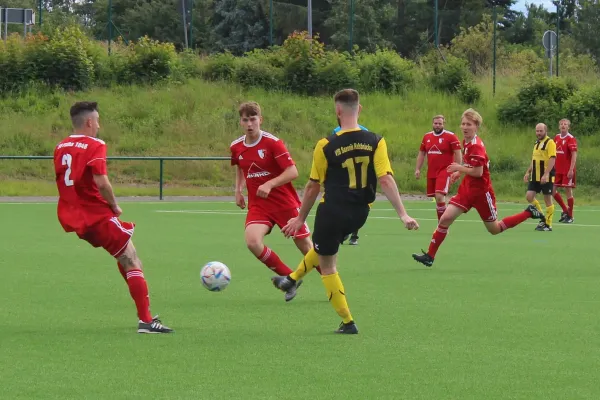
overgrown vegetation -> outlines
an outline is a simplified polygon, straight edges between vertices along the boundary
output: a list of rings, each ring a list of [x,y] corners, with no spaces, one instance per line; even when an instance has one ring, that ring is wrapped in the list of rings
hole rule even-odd
[[[105,43],[89,39],[80,28],[74,26],[63,29],[57,29],[49,36],[40,33],[28,36],[24,39],[14,33],[7,41],[0,41],[0,95],[24,91],[33,87],[45,87],[51,90],[56,89],[81,91],[96,86],[108,86],[116,84],[153,84],[167,80],[181,80],[194,74],[193,64],[197,64],[197,57],[191,58],[185,54],[178,56],[172,44],[158,42],[145,37],[128,45],[119,42],[112,45],[112,55],[108,56]]]
[[[240,101],[252,98],[265,106],[266,128],[286,139],[305,177],[314,141],[330,131],[335,122],[330,111],[331,94],[341,88],[354,87],[362,91],[365,110],[361,120],[370,128],[388,137],[398,179],[404,191],[422,193],[424,183],[412,178],[415,150],[423,132],[429,129],[431,115],[442,113],[449,117],[449,129],[459,131],[458,116],[469,105],[483,112],[485,123],[482,133],[492,160],[495,186],[501,196],[520,196],[523,189],[520,179],[528,163],[534,123],[546,122],[552,131],[561,117],[569,117],[585,152],[580,159],[580,192],[597,193],[600,181],[596,166],[600,159],[597,136],[600,119],[600,89],[595,62],[589,55],[577,55],[568,44],[561,56],[561,74],[570,78],[547,78],[545,62],[540,53],[526,47],[501,43],[497,56],[498,92],[494,98],[490,93],[488,44],[491,39],[488,19],[461,32],[450,45],[430,50],[412,59],[402,57],[395,51],[375,47],[372,53],[355,48],[352,54],[331,48],[305,32],[295,32],[280,46],[252,50],[240,56],[224,53],[202,56],[190,51],[177,53],[174,46],[144,37],[127,45],[119,41],[112,45],[112,55],[108,56],[105,43],[92,40],[77,26],[29,36],[24,40],[14,34],[6,43],[0,42],[0,94],[4,95],[0,102],[0,153],[16,155],[49,155],[54,145],[70,130],[66,115],[71,102],[84,97],[98,99],[102,106],[104,136],[110,144],[112,155],[227,155],[228,144],[238,133],[236,108]],[[191,188],[231,188],[231,172],[225,162],[172,162],[167,164],[166,181]],[[157,180],[158,166],[144,162],[116,162],[111,168],[118,183],[139,186],[139,193],[147,193],[146,186]],[[0,163],[0,176],[13,182],[51,180],[51,167],[42,163],[25,161]]]
[[[148,156],[168,155],[197,156],[227,156],[229,143],[241,134],[236,107],[244,100],[256,100],[262,104],[265,120],[263,128],[282,138],[288,146],[301,172],[296,184],[300,188],[305,184],[309,171],[314,145],[319,138],[329,134],[336,123],[331,96],[306,97],[254,88],[243,90],[236,84],[214,83],[193,79],[180,86],[162,85],[157,87],[135,86],[94,89],[85,93],[56,92],[48,96],[32,90],[0,101],[0,155],[50,155],[57,142],[70,132],[69,107],[76,100],[93,99],[99,102],[101,114],[101,136],[109,145],[109,155]],[[425,181],[413,179],[414,163],[422,135],[431,128],[431,116],[441,113],[448,117],[447,128],[460,134],[460,115],[467,106],[453,96],[419,86],[400,96],[391,96],[381,93],[363,94],[361,123],[386,137],[397,181],[403,193],[423,193]],[[484,125],[480,133],[490,154],[494,185],[500,199],[522,198],[525,188],[521,178],[531,157],[531,147],[535,139],[533,126],[503,125],[496,120],[496,107],[486,84],[481,103],[475,107],[484,115]],[[232,194],[234,176],[227,161],[167,161],[165,165],[166,194]],[[54,185],[37,183],[54,181],[51,161],[0,161],[0,178],[6,183],[0,193],[54,194]],[[109,165],[111,176],[122,194],[157,194],[159,166],[157,161],[111,161]],[[580,197],[599,194],[600,175],[596,166],[600,161],[600,139],[596,136],[580,136],[578,124],[574,124],[573,131],[580,139],[581,155],[578,167],[578,192]],[[550,125],[551,132],[556,132],[557,126]],[[509,87],[503,79],[500,87]],[[504,96],[504,91],[496,95]]]

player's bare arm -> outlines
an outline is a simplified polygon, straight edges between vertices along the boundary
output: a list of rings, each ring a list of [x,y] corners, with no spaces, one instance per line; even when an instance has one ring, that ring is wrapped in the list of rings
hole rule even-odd
[[[258,197],[267,198],[269,194],[272,189],[286,184],[292,181],[298,177],[298,171],[295,165],[292,165],[284,170],[280,175],[263,184],[258,188],[257,193]]]
[[[460,149],[455,149],[453,153],[454,158],[454,162],[458,164],[462,164],[462,153]]]
[[[102,197],[106,200],[116,216],[120,216],[122,214],[122,210],[118,205],[110,182],[107,175],[93,175],[94,181],[99,190]]]
[[[576,166],[577,155],[577,151],[572,151],[571,154],[571,162],[567,176],[568,179],[572,179],[574,175],[575,166]]]
[[[472,167],[468,167],[455,163],[453,163],[448,166],[447,171],[451,173],[458,172],[477,178],[480,178],[483,174],[483,166]]]
[[[239,208],[243,209],[246,207],[245,200],[243,193],[243,191],[245,184],[245,180],[242,168],[238,165],[236,169],[235,193],[235,198],[236,204]]]
[[[459,180],[464,175],[460,172],[455,172],[451,174],[450,179],[450,183],[453,184]]]
[[[419,151],[417,158],[416,165],[415,173],[415,177],[416,179],[420,179],[422,165],[423,165],[426,156],[426,152],[424,151]]]
[[[524,176],[524,182],[527,183],[529,182],[530,175],[533,168],[533,160],[532,160]]]
[[[545,172],[539,181],[543,184],[547,183],[550,179],[550,173],[554,167],[555,165],[556,158],[554,157],[550,157],[548,161],[548,166],[545,170]]]
[[[407,213],[402,201],[396,182],[391,174],[387,174],[379,178],[379,183],[384,194],[394,208],[407,229],[412,230],[417,230],[419,227],[417,221],[410,217]]]
[[[288,221],[287,225],[283,227],[282,232],[286,238],[294,236],[304,224],[320,192],[321,187],[320,183],[312,180],[309,180],[305,187],[301,206],[300,208],[298,217],[293,218]]]

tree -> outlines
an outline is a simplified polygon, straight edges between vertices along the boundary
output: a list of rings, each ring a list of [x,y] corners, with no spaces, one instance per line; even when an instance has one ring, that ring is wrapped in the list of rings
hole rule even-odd
[[[355,7],[354,12],[353,43],[363,49],[373,51],[377,47],[387,48],[393,46],[393,28],[396,11],[390,0],[354,0]],[[332,0],[332,9],[331,16],[326,20],[325,25],[328,29],[334,32],[331,37],[331,42],[336,48],[340,49],[347,50],[350,39],[349,32],[349,24],[351,12],[348,0]]]
[[[212,19],[213,46],[214,50],[222,51],[227,50],[234,54],[240,55],[255,48],[262,48],[268,46],[268,22],[267,15],[260,1],[252,0],[215,0],[214,5],[214,11]]]
[[[577,13],[577,23],[573,25],[573,36],[579,43],[585,52],[591,55],[598,62],[600,62],[600,4],[598,0],[582,0],[580,4],[581,6]]]

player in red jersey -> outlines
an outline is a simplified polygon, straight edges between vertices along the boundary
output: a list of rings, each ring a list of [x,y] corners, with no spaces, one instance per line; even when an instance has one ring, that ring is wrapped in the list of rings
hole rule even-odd
[[[438,221],[446,209],[446,199],[445,197],[448,193],[450,185],[450,175],[447,171],[447,167],[453,162],[461,165],[461,147],[460,142],[454,133],[444,129],[445,119],[443,115],[438,115],[433,118],[433,130],[424,135],[420,148],[416,163],[415,178],[420,180],[421,172],[421,168],[426,157],[427,159],[427,197],[435,197],[437,208]]]
[[[556,165],[555,163],[556,172],[553,195],[554,198],[563,210],[559,222],[564,223],[574,223],[573,213],[574,203],[573,190],[576,186],[576,164],[578,149],[576,138],[569,132],[570,122],[568,119],[562,119],[559,123],[560,133],[555,136],[554,140],[556,144],[557,151]],[[564,186],[567,197],[568,208],[557,189]]]
[[[147,283],[142,272],[142,264],[130,239],[134,232],[134,223],[120,221],[119,216],[123,213],[116,200],[107,174],[105,142],[96,137],[100,128],[97,102],[80,102],[72,105],[70,113],[75,133],[59,143],[54,150],[54,167],[59,196],[57,211],[59,221],[65,232],[75,232],[79,238],[87,241],[94,247],[102,247],[117,259],[119,269],[129,288],[130,293],[136,305],[139,320],[137,333],[172,333],[171,329],[163,325],[159,319],[151,316]]]
[[[245,182],[248,193],[248,210],[245,227],[245,239],[248,249],[265,265],[280,276],[287,276],[293,272],[287,265],[283,263],[277,254],[264,244],[264,237],[270,233],[274,225],[283,228],[289,220],[299,215],[300,200],[291,182],[299,176],[294,162],[284,143],[273,135],[261,130],[262,117],[260,106],[254,102],[248,102],[239,106],[240,124],[245,134],[231,143],[231,164],[236,166],[236,205],[242,209],[247,206],[242,191]],[[302,229],[294,236],[294,242],[304,256],[312,247],[309,228],[305,223]],[[285,301],[291,301],[302,281],[298,281],[296,285],[285,292]]]
[[[516,226],[530,218],[543,220],[544,216],[533,205],[529,205],[523,212],[510,216],[498,222],[495,200],[495,196],[492,186],[489,170],[489,159],[482,141],[476,134],[482,123],[482,117],[478,112],[472,109],[468,109],[463,113],[461,121],[461,128],[464,137],[463,144],[463,165],[452,163],[446,170],[452,174],[451,181],[455,183],[462,175],[466,175],[460,185],[457,194],[452,197],[446,210],[440,219],[429,246],[428,252],[412,255],[415,260],[429,267],[433,265],[434,259],[439,248],[446,236],[450,225],[462,214],[468,212],[471,208],[475,208],[479,214],[486,228],[491,234],[496,235]]]

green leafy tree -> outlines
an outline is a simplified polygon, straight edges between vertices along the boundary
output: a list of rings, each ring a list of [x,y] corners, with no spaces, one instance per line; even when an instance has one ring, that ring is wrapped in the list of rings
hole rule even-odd
[[[219,51],[229,51],[234,54],[242,54],[256,48],[262,48],[268,45],[268,22],[267,15],[261,2],[254,0],[215,0],[214,5],[214,12],[212,18],[213,48]]]

